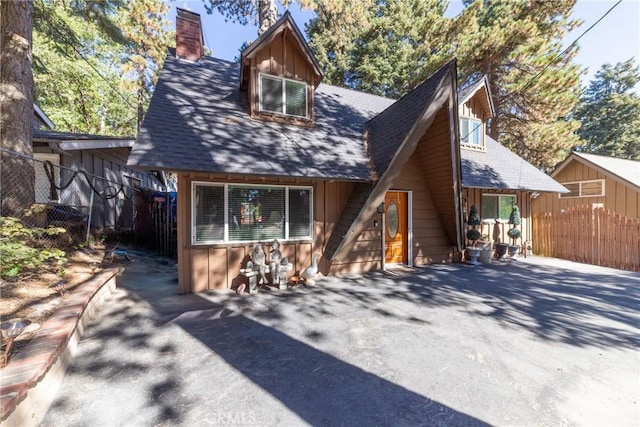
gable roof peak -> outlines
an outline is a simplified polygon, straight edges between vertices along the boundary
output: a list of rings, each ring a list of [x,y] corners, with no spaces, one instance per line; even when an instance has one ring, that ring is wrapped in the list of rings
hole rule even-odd
[[[490,111],[490,115],[491,117],[495,116],[496,112],[495,105],[492,98],[490,86],[489,78],[485,73],[481,78],[474,82],[467,85],[463,88],[458,91],[458,105],[460,106],[468,101],[479,92],[483,91],[487,101]]]
[[[273,25],[250,44],[241,52],[241,56],[240,63],[244,65],[241,68],[241,77],[240,81],[242,82],[244,78],[245,68],[244,63],[245,59],[253,58],[259,52],[263,46],[267,45],[274,40],[276,36],[284,31],[290,32],[299,48],[313,69],[318,78],[317,83],[321,80],[324,74],[322,69],[305,39],[303,34],[295,22],[290,12],[287,10]]]

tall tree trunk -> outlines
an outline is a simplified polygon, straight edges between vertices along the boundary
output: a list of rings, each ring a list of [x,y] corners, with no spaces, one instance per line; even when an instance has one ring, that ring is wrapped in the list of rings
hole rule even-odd
[[[278,14],[276,5],[274,0],[258,0],[258,21],[259,26],[258,35],[262,35],[266,31],[278,20]]]
[[[33,105],[32,46],[33,12],[32,0],[24,1],[0,0],[0,147],[31,157],[33,153],[32,140],[34,114]],[[22,217],[24,210],[34,202],[35,196],[34,190],[35,180],[33,161],[0,151],[0,215]]]

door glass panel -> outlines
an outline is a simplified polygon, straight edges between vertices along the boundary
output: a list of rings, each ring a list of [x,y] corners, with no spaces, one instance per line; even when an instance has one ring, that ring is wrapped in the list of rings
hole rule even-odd
[[[391,239],[395,238],[398,232],[398,223],[399,217],[398,212],[398,208],[397,204],[393,201],[391,201],[388,206],[386,214],[387,216],[386,220],[387,230],[388,234]]]

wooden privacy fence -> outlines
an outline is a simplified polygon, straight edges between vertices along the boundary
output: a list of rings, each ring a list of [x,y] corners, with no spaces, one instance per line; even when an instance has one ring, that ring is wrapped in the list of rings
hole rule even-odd
[[[640,271],[640,219],[630,219],[603,208],[592,208],[588,206],[575,206],[567,209],[561,213],[539,213],[533,215],[533,246],[534,252],[540,255],[554,257],[591,264],[633,271]]]

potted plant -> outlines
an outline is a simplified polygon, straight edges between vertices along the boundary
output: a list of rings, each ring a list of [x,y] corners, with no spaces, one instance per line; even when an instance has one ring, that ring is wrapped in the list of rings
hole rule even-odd
[[[521,237],[521,231],[516,227],[521,224],[520,214],[518,206],[514,205],[511,212],[509,219],[509,224],[513,226],[507,231],[507,235],[511,238],[512,242],[508,249],[510,258],[516,259],[518,254],[520,250],[520,246],[516,244],[517,239]]]
[[[472,242],[473,246],[467,248],[467,253],[470,259],[470,263],[474,265],[479,264],[477,260],[478,257],[481,253],[481,248],[477,248],[477,240],[481,239],[481,234],[476,228],[480,223],[480,219],[475,205],[472,205],[470,209],[469,218],[468,216],[467,224],[471,226],[472,228],[468,230],[466,235],[467,239]]]

